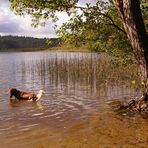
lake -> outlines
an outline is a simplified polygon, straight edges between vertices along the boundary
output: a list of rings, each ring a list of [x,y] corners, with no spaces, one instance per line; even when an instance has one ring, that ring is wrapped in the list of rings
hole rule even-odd
[[[50,52],[44,51],[42,52],[16,52],[8,53],[6,52],[0,53],[0,136],[0,143],[2,148],[54,148],[108,148],[112,147],[119,148],[146,148],[148,144],[148,120],[142,116],[131,113],[115,111],[117,110],[120,104],[125,103],[132,97],[140,96],[141,93],[137,86],[131,83],[133,80],[138,81],[137,74],[135,71],[133,66],[118,66],[118,64],[114,63],[114,59],[104,54],[92,53],[70,52]],[[37,92],[41,89],[45,90],[45,94],[39,102],[31,102],[21,101],[12,103],[9,101],[8,90],[10,88],[16,88],[25,91]]]

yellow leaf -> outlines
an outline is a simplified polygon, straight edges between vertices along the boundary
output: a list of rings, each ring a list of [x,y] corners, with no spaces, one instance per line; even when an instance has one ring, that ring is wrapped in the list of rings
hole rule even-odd
[[[136,84],[136,81],[134,80],[130,82],[133,84]]]
[[[143,81],[141,84],[144,85],[145,85]]]

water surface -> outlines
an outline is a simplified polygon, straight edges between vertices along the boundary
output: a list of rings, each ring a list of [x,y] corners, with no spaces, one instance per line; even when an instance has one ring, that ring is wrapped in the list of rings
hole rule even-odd
[[[128,113],[119,114],[114,111],[114,108],[118,107],[119,103],[123,103],[128,101],[129,97],[133,97],[141,95],[137,87],[131,85],[131,81],[137,79],[137,74],[133,71],[133,67],[126,68],[122,67],[118,68],[112,63],[113,59],[105,55],[94,53],[82,53],[50,52],[16,52],[12,53],[0,53],[0,136],[0,140],[2,148],[25,147],[31,148],[44,147],[60,147],[58,148],[66,147],[70,148],[75,147],[89,148],[110,147],[146,147],[148,144],[148,130],[147,119],[139,115],[127,114]],[[12,87],[26,91],[30,91],[37,92],[41,89],[45,90],[45,94],[39,102],[20,102],[10,103],[8,96],[8,89]]]

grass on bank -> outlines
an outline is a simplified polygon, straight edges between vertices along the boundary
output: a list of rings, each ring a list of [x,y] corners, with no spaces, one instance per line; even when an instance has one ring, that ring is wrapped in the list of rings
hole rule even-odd
[[[89,49],[85,47],[87,46],[76,47],[69,44],[63,44],[61,45],[55,46],[47,49],[47,50],[52,51],[61,51],[74,52],[87,52],[91,50],[87,50]]]

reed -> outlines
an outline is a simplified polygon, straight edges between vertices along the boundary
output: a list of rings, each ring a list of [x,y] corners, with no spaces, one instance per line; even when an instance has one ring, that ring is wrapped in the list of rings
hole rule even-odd
[[[34,67],[32,68],[31,69],[32,73],[36,73],[41,79],[43,83],[50,83],[58,89],[65,89],[65,88],[69,89],[72,87],[76,89],[82,88],[91,91],[98,93],[98,92],[102,93],[102,89],[107,89],[107,91],[111,93],[113,91],[119,93],[119,92],[120,91],[116,89],[122,87],[122,91],[129,93],[128,90],[129,88],[134,90],[133,91],[141,90],[140,89],[140,81],[138,75],[138,70],[137,66],[133,64],[123,65],[119,63],[116,63],[114,59],[105,54],[87,53],[61,53],[63,54],[56,53],[53,58],[48,58],[48,56],[34,63]],[[133,79],[136,84],[133,84]]]

